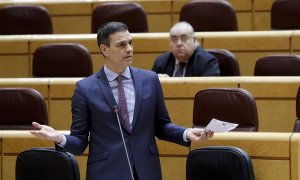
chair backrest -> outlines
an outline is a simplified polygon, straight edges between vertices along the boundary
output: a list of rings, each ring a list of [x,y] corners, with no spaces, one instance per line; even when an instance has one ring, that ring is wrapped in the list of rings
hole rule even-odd
[[[194,99],[193,120],[193,125],[199,127],[204,128],[210,121],[213,118],[233,123],[237,123],[240,125],[233,131],[258,131],[258,117],[256,104],[253,96],[249,92],[244,89],[238,88],[213,88],[201,90],[196,94]]]
[[[187,157],[186,168],[186,180],[219,180],[223,179],[230,180],[255,180],[252,162],[250,158],[247,153],[243,150],[239,148],[230,146],[211,146],[209,147],[205,147],[198,149],[193,150],[189,153]]]
[[[105,23],[112,21],[116,21],[125,23],[128,27],[129,31],[132,33],[144,32],[148,32],[148,24],[146,14],[144,10],[141,5],[137,3],[125,2],[107,2],[109,3],[104,3],[94,9],[92,15],[92,33],[97,33],[99,27]]]
[[[80,180],[80,174],[77,161],[73,155],[67,152],[57,151],[51,148],[35,148],[25,151],[21,152],[17,157],[16,164],[16,169],[15,173],[16,177],[16,180]]]
[[[240,76],[240,73],[239,64],[234,54],[227,50],[223,49],[206,49],[206,51],[210,53],[216,57],[218,59],[220,71],[220,76]]]
[[[36,77],[85,77],[90,75],[93,73],[93,69],[92,60],[89,52],[86,47],[80,44],[72,43],[56,43],[50,44],[43,45],[36,49],[33,56],[33,76]]]
[[[299,85],[298,91],[296,97],[296,120],[294,125],[293,132],[300,132],[300,87]]]
[[[25,34],[52,34],[53,32],[52,25],[52,21],[47,9],[42,6],[32,5],[12,5],[10,6],[6,6],[0,9],[0,35],[4,35]]]
[[[33,129],[32,122],[35,121],[41,124],[48,124],[48,118],[46,106],[44,98],[38,91],[33,89],[27,88],[0,88],[0,129],[5,130],[20,130]]]
[[[180,14],[180,21],[185,21],[191,24],[195,31],[237,31],[238,29],[237,20],[236,16],[235,11],[230,3],[224,0],[195,0],[185,4],[182,8]]]
[[[256,62],[254,70],[254,75],[257,76],[299,76],[300,74],[300,55],[288,54],[283,54],[281,55],[272,55],[259,58]]]
[[[287,30],[300,29],[300,4],[299,0],[274,0],[272,5],[271,12],[271,29],[276,30]]]

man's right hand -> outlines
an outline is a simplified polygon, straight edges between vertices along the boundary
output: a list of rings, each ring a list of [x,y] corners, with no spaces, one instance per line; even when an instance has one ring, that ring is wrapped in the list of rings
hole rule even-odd
[[[32,122],[32,125],[37,129],[30,132],[38,138],[49,140],[55,141],[54,142],[59,144],[61,143],[63,139],[63,135],[57,132],[51,127],[46,125],[42,125],[36,122]]]

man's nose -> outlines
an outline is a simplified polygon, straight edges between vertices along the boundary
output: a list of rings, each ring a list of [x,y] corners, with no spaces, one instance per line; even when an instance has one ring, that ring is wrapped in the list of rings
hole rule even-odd
[[[126,52],[127,51],[132,51],[133,49],[133,48],[132,44],[127,44]]]
[[[182,41],[179,37],[176,43],[177,45],[181,45],[182,43]]]

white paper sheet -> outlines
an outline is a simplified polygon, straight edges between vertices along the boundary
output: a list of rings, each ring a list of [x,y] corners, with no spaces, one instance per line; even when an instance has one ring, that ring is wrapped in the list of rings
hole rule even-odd
[[[231,123],[215,119],[214,117],[205,128],[205,130],[210,130],[216,133],[223,132],[227,132],[237,127],[240,124]]]

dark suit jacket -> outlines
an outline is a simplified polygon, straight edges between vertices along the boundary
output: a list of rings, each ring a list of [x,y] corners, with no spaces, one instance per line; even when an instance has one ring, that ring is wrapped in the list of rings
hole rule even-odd
[[[192,55],[188,61],[185,74],[186,77],[197,76],[220,76],[220,71],[218,61],[214,56],[205,51],[200,47],[197,47]],[[159,74],[167,74],[171,77],[172,77],[174,72],[175,66],[175,58],[171,52],[167,52],[159,56],[156,60],[152,69],[152,71],[154,71]]]
[[[116,117],[112,108],[117,104],[113,96],[112,91],[105,74],[103,68],[99,72],[85,79],[78,82],[72,98],[72,111],[73,119],[70,136],[66,136],[67,142],[63,149],[77,155],[82,154],[89,143],[89,154],[87,164],[86,180],[130,180],[131,178],[129,169]],[[130,159],[132,164],[134,164],[137,173],[141,180],[162,180],[161,173],[159,155],[155,137],[187,146],[190,144],[183,140],[183,133],[186,128],[181,127],[171,123],[165,104],[161,86],[157,76],[154,72],[130,67],[131,72],[135,88],[135,93],[136,97],[133,121],[133,125],[131,133],[127,132],[123,123],[122,125]]]

